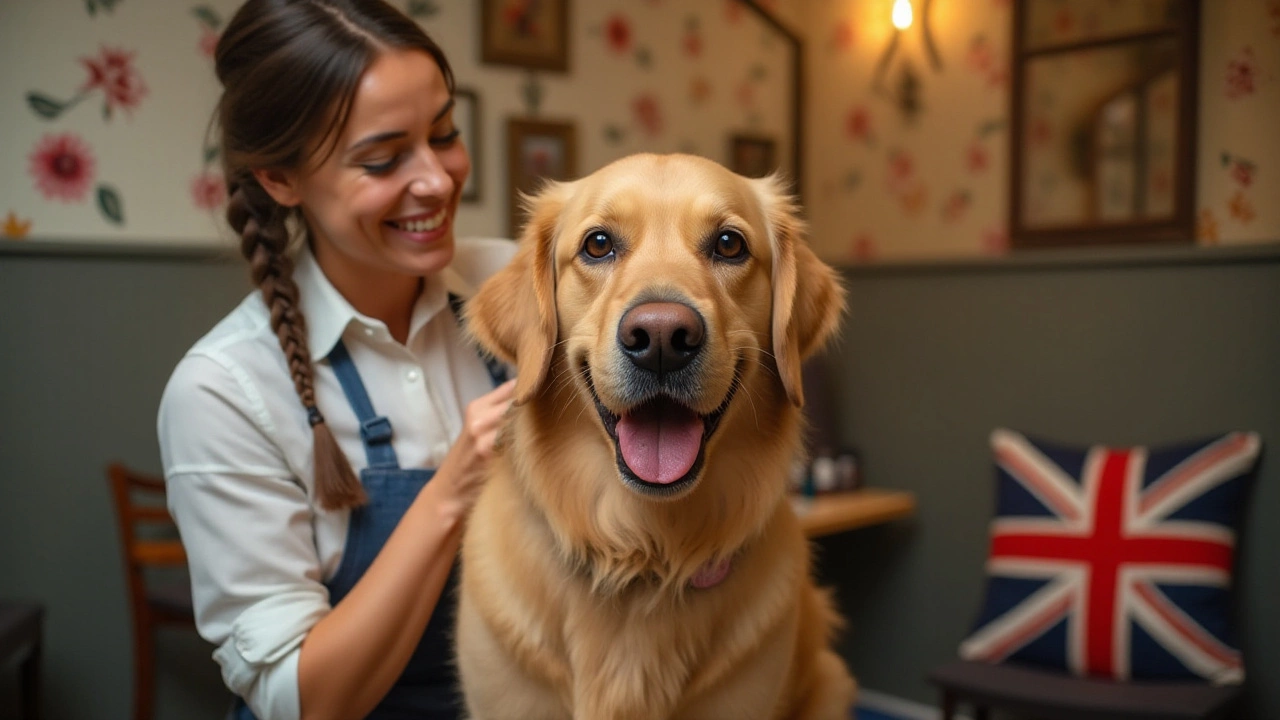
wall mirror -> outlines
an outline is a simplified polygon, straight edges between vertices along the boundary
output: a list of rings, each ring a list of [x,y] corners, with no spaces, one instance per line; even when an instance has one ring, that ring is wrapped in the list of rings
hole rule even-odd
[[[1013,99],[1011,130],[1011,238],[1015,247],[1147,242],[1189,242],[1193,241],[1199,0],[1016,0],[1013,16]]]

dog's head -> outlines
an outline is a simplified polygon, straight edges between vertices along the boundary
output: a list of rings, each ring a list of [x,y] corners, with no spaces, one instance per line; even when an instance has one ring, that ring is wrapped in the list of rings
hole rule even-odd
[[[619,160],[578,181],[550,184],[529,201],[530,217],[513,262],[485,283],[467,309],[469,327],[478,341],[496,356],[517,366],[516,403],[578,403],[609,440],[622,484],[646,497],[671,498],[686,495],[699,481],[709,445],[720,435],[735,432],[734,423],[754,423],[755,435],[768,436],[779,414],[796,415],[802,403],[801,362],[832,335],[843,308],[844,294],[833,270],[818,259],[804,241],[804,224],[776,178],[746,179],[711,161],[688,155],[636,155]]]

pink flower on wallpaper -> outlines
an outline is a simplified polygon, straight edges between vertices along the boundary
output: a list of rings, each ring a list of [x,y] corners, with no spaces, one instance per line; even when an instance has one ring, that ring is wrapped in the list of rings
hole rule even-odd
[[[1243,191],[1237,191],[1231,198],[1229,202],[1229,210],[1232,217],[1243,224],[1249,224],[1256,218],[1256,212],[1252,203]]]
[[[982,251],[989,255],[1002,255],[1007,254],[1010,248],[1010,242],[1008,233],[1006,228],[1002,227],[990,228],[983,232],[982,237]]]
[[[909,152],[899,149],[895,149],[889,155],[888,176],[891,187],[899,187],[910,180],[914,175],[915,164],[912,156]]]
[[[1003,66],[999,66],[992,69],[987,78],[987,83],[989,87],[997,89],[1007,87],[1009,83],[1009,72],[1007,68]]]
[[[874,239],[869,233],[863,232],[855,236],[851,242],[850,249],[850,253],[853,259],[860,262],[870,262],[875,260],[878,255],[878,249],[877,244]]]
[[[836,24],[832,32],[830,44],[833,49],[840,52],[848,52],[853,48],[856,37],[855,29],[853,21],[849,19],[844,19]]]
[[[89,77],[81,88],[82,93],[97,89],[104,90],[106,103],[104,113],[108,119],[117,106],[131,112],[147,94],[147,88],[133,62],[135,53],[103,47],[97,57],[79,59],[89,72]]]
[[[703,42],[700,33],[696,30],[690,29],[685,32],[682,42],[683,48],[686,55],[696,58],[701,56],[703,47]]]
[[[1196,236],[1198,240],[1205,244],[1212,245],[1217,244],[1220,239],[1218,221],[1211,208],[1206,208],[1201,209],[1198,215],[1196,226]]]
[[[943,220],[948,223],[953,223],[961,219],[965,214],[971,204],[971,194],[966,190],[956,190],[948,199],[943,207],[942,214]]]
[[[1256,167],[1253,163],[1244,160],[1236,159],[1232,164],[1231,170],[1229,171],[1230,177],[1239,184],[1241,188],[1247,188],[1253,183]]]
[[[857,105],[847,115],[845,124],[846,132],[851,139],[862,142],[868,142],[872,135],[871,119],[869,110],[863,105]]]
[[[190,187],[192,201],[196,208],[203,210],[215,210],[220,208],[227,199],[224,178],[220,173],[208,171],[195,176],[191,182]]]
[[[217,44],[220,38],[220,33],[210,28],[205,27],[198,41],[198,49],[200,53],[207,58],[212,59],[215,54]]]
[[[712,95],[712,87],[710,83],[705,77],[697,76],[690,81],[690,87],[689,92],[691,101],[696,104],[702,104]]]
[[[46,135],[37,145],[30,155],[28,169],[35,182],[36,187],[46,199],[73,202],[83,201],[93,181],[95,162],[90,149],[79,137],[70,132],[59,135]]]
[[[978,174],[983,172],[988,168],[990,163],[988,151],[980,141],[976,140],[970,143],[965,152],[965,167],[972,174]]]
[[[609,48],[617,54],[624,54],[628,52],[632,45],[633,36],[630,21],[620,13],[616,13],[606,21],[605,34]]]
[[[660,105],[654,94],[649,93],[637,96],[632,103],[632,111],[635,118],[648,135],[655,136],[660,135],[664,127]]]
[[[1234,100],[1251,95],[1255,92],[1258,74],[1258,70],[1255,56],[1251,47],[1245,47],[1236,57],[1228,62],[1226,77],[1226,98]]]
[[[982,74],[986,74],[993,66],[994,54],[991,46],[985,35],[977,34],[971,38],[965,60],[969,67]]]

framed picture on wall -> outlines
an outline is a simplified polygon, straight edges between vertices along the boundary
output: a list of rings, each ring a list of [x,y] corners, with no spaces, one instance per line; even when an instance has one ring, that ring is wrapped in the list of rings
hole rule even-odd
[[[767,137],[743,135],[734,135],[730,137],[729,168],[735,172],[748,177],[763,177],[778,169],[777,161],[776,140]]]
[[[468,151],[471,162],[471,170],[462,191],[461,201],[467,203],[479,202],[481,197],[482,145],[480,114],[480,98],[474,90],[467,88],[456,88],[454,94],[453,120],[455,128],[460,131],[462,139]]]
[[[564,72],[568,70],[569,35],[568,30],[569,0],[541,0],[535,3],[524,0],[482,0],[479,4],[481,15],[481,59],[483,63]]]
[[[567,180],[576,177],[577,169],[575,126],[570,122],[511,118],[507,122],[508,174],[508,229],[510,237],[516,237],[523,219],[523,212],[520,206],[520,193],[533,193],[543,180]]]

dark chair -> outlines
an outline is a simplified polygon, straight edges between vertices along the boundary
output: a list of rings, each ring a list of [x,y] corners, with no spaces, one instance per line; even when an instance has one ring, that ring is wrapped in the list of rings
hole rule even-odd
[[[19,663],[20,694],[23,720],[36,720],[39,716],[39,672],[42,650],[43,608],[39,605],[9,601],[0,601],[0,668],[7,668]]]
[[[963,703],[973,707],[973,720],[987,720],[990,708],[1025,714],[1040,720],[1207,720],[1225,718],[1241,691],[1241,686],[1219,686],[1195,682],[1123,682],[1070,676],[1064,673],[1013,665],[1003,665],[969,661],[957,661],[935,668],[927,678],[941,689],[942,720],[953,720],[958,705]]]
[[[133,630],[134,669],[133,706],[135,720],[150,720],[154,717],[155,683],[155,640],[158,627],[165,624],[195,627],[190,585],[187,580],[163,582],[154,577],[158,568],[184,568],[186,563],[186,555],[164,503],[165,487],[163,479],[135,472],[117,463],[107,467],[118,523]]]

